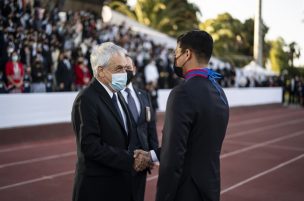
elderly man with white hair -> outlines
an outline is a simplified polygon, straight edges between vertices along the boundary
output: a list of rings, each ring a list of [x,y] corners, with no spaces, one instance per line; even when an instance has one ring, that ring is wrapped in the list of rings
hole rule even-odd
[[[72,123],[76,137],[77,149],[77,162],[75,176],[73,195],[73,201],[98,201],[102,200],[111,201],[128,201],[132,200],[131,193],[131,174],[134,162],[133,153],[128,152],[129,142],[132,135],[132,130],[129,113],[126,104],[117,96],[117,92],[125,88],[127,80],[127,75],[128,61],[126,55],[126,50],[110,42],[106,42],[93,48],[90,59],[92,66],[94,77],[88,87],[80,91],[74,102],[72,113]]]

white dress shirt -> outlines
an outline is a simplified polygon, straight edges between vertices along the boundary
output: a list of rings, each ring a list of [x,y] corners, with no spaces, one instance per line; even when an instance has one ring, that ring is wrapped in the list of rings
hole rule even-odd
[[[132,96],[135,102],[137,110],[139,114],[140,117],[141,109],[140,102],[135,91],[133,87],[133,84],[131,83],[126,87],[129,88]],[[159,162],[159,161],[156,154],[154,150],[150,150],[150,154],[153,162]],[[128,102],[127,98],[128,94],[125,90],[126,88],[121,91],[121,92],[126,102],[128,103]]]
[[[140,116],[141,110],[140,102],[134,89],[132,83],[131,83],[126,87],[129,88],[132,96],[135,102],[136,108],[138,112],[139,117]],[[122,94],[126,102],[128,103],[128,99],[127,98],[128,94],[125,90],[126,88],[120,92],[122,93]]]
[[[115,94],[117,98],[117,100],[118,106],[122,116],[124,125],[127,133],[128,133],[128,129],[127,131],[128,127],[127,126],[126,115],[123,109],[122,108],[120,101],[119,101],[117,93],[115,91]],[[111,99],[112,99],[112,98],[114,94],[108,87],[97,79],[99,82],[105,89],[109,95]]]

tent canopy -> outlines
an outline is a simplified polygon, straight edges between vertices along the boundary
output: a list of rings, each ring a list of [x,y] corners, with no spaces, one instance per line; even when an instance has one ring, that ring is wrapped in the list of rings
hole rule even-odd
[[[251,61],[251,62],[242,68],[245,75],[250,76],[262,75],[267,76],[272,76],[276,75],[275,73],[269,70],[267,70],[261,66],[256,63],[255,61]]]

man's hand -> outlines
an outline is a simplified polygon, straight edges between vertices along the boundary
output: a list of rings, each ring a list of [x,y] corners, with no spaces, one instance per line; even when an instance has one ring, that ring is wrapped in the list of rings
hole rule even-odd
[[[134,164],[134,168],[137,172],[145,170],[147,168],[151,167],[153,164],[151,157],[150,152],[147,152],[143,150],[135,150],[134,153],[134,159],[135,157]]]

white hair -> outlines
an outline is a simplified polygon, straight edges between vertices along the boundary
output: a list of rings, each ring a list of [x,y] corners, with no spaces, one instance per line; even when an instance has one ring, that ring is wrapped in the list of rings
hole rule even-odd
[[[94,76],[95,77],[97,77],[97,70],[99,66],[106,67],[107,67],[111,58],[114,54],[126,55],[127,53],[127,51],[123,48],[111,42],[106,42],[99,45],[95,45],[92,50],[90,57],[90,60]]]

